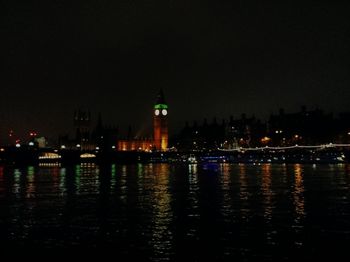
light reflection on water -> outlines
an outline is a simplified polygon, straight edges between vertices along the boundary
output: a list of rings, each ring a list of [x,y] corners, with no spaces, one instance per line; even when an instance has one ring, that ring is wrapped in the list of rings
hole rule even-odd
[[[272,202],[273,200],[273,192],[271,188],[271,175],[272,177],[271,168],[271,164],[265,164],[261,166],[262,172],[261,191],[262,189],[263,200],[264,216],[267,221],[269,221],[272,219],[273,211],[274,206]]]
[[[171,195],[169,191],[169,179],[170,175],[169,169],[169,165],[163,164],[154,166],[153,175],[154,178],[152,194],[150,197],[153,201],[152,206],[152,220],[151,224],[152,232],[152,236],[150,241],[150,245],[154,247],[154,256],[152,256],[152,260],[157,261],[167,259],[167,258],[171,252],[171,246],[173,241],[173,237],[172,232],[169,227],[173,216],[170,204],[171,200]]]
[[[239,179],[239,183],[238,187],[239,193],[239,200],[241,208],[240,209],[241,219],[246,222],[249,218],[250,212],[250,210],[248,206],[248,202],[251,194],[250,194],[247,182],[246,165],[240,164],[238,173]]]
[[[295,180],[294,184],[293,197],[295,209],[296,216],[295,221],[297,224],[305,215],[304,199],[303,192],[304,194],[303,176],[303,172],[302,168],[300,164],[296,164],[294,170],[294,176]]]
[[[253,165],[236,165],[226,164],[202,166],[198,164],[185,165],[151,164],[97,166],[93,164],[84,164],[70,167],[32,167],[12,169],[8,167],[0,167],[0,207],[4,212],[0,213],[0,227],[5,233],[1,234],[0,239],[10,246],[35,246],[56,247],[75,246],[108,247],[119,250],[121,255],[131,254],[146,257],[153,261],[189,259],[195,261],[207,259],[218,260],[228,260],[232,258],[249,259],[254,257],[284,259],[315,254],[324,251],[324,246],[341,249],[342,244],[350,240],[350,208],[349,197],[350,165],[275,165],[271,164]]]

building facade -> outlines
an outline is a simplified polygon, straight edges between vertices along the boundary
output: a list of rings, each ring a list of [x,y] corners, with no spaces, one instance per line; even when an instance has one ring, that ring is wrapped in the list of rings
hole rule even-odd
[[[168,106],[165,100],[163,91],[161,90],[158,95],[156,103],[154,107],[153,125],[154,133],[154,146],[157,151],[166,151],[168,147]]]
[[[168,147],[168,106],[165,101],[164,94],[161,89],[158,95],[156,102],[154,106],[153,119],[153,138],[149,139],[145,138],[140,139],[138,138],[133,138],[121,139],[118,141],[117,148],[120,151],[147,151],[145,152],[152,151],[167,151]]]

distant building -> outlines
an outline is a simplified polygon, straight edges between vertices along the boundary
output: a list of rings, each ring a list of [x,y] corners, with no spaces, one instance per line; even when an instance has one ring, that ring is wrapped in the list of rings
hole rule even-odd
[[[110,126],[103,125],[102,121],[102,117],[99,113],[97,124],[95,129],[92,133],[92,140],[94,143],[97,149],[101,151],[110,151],[115,149],[116,147],[116,142],[118,139],[119,132],[118,128],[108,125]]]
[[[84,110],[80,109],[74,111],[73,120],[73,125],[75,129],[75,136],[71,137],[68,134],[60,135],[58,139],[59,148],[64,149],[89,150],[94,150],[96,145],[92,138],[91,129],[91,114],[89,110]]]
[[[128,133],[128,137],[124,139],[120,139],[118,142],[117,149],[120,151],[166,151],[168,148],[168,106],[165,100],[163,91],[161,90],[158,95],[156,102],[154,106],[153,125],[153,138],[136,138],[132,137],[131,132]]]
[[[153,140],[151,139],[133,139],[131,140],[119,140],[118,143],[118,150],[121,151],[143,151],[148,152],[152,151],[154,147]]]
[[[154,131],[154,145],[156,150],[161,151],[166,151],[168,147],[168,105],[166,104],[163,91],[161,90],[158,95],[156,103],[154,107],[153,127]]]
[[[271,139],[273,145],[292,145],[299,144],[310,145],[320,143],[329,143],[332,138],[335,137],[337,129],[335,120],[332,114],[323,113],[325,112],[319,109],[311,110],[307,110],[305,106],[303,106],[300,112],[292,113],[285,113],[283,109],[280,109],[279,114],[271,115],[268,121],[268,135]]]
[[[37,137],[35,138],[34,139],[35,143],[37,144],[38,148],[43,148],[47,147],[47,141],[46,137]]]
[[[74,112],[74,126],[76,130],[76,135],[75,140],[76,146],[81,148],[81,150],[93,150],[95,147],[94,143],[92,143],[91,138],[91,114],[89,110],[82,110],[80,109]]]

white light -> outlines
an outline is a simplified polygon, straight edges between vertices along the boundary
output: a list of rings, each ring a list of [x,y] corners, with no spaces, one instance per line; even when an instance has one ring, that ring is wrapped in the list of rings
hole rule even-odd
[[[96,156],[96,155],[88,153],[84,153],[86,154],[83,154],[79,157],[82,158],[95,158]]]
[[[43,155],[39,156],[39,159],[61,159],[61,156],[59,154],[55,153],[52,153],[49,152],[45,153]]]
[[[112,149],[115,149],[117,147],[113,146],[112,145]]]
[[[156,109],[158,110],[155,110],[155,114],[157,117],[160,113],[160,110]]]
[[[96,150],[99,150],[101,148],[97,147],[96,146]]]
[[[15,146],[18,148],[22,147],[21,146],[18,142]]]
[[[77,144],[76,147],[79,148],[82,146],[79,144]]]
[[[61,149],[66,149],[66,146],[65,145],[61,145]]]
[[[168,114],[167,110],[165,109],[162,110],[162,115],[165,116]]]
[[[34,142],[29,142],[29,146],[34,146]]]

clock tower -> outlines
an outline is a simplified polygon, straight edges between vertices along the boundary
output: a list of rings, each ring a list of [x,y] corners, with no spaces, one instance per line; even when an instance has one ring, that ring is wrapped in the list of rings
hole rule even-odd
[[[153,124],[154,122],[154,145],[157,151],[166,151],[168,147],[168,106],[165,101],[163,90],[160,90],[159,95],[158,93],[156,104],[154,105],[153,120],[154,118]]]

